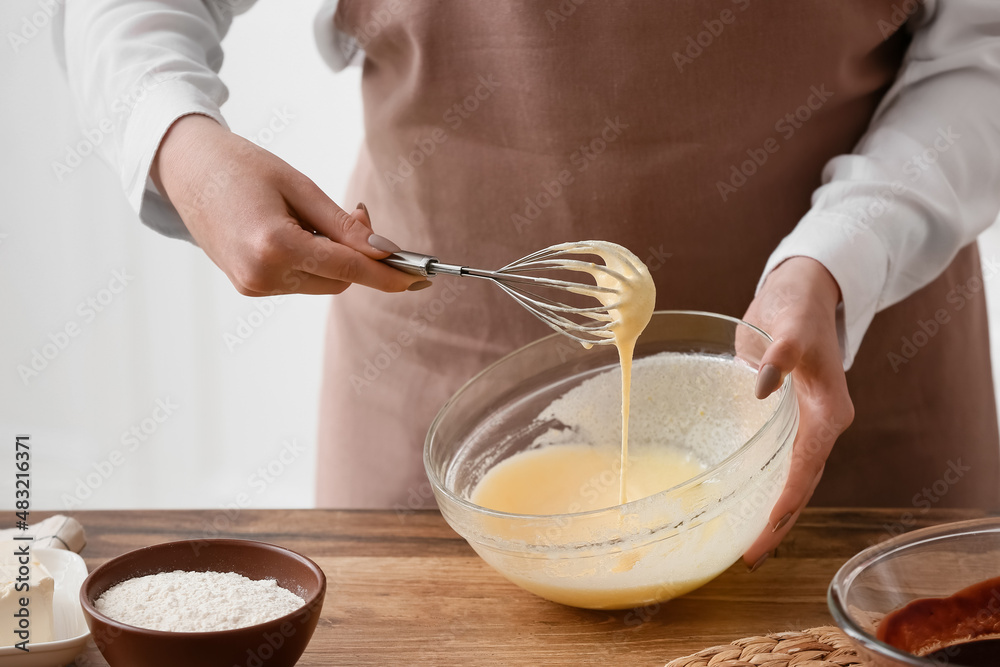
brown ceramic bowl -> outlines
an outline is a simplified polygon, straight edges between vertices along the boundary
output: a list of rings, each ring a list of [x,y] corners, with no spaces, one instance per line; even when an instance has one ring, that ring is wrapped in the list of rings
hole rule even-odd
[[[208,539],[170,542],[136,550],[113,559],[96,568],[82,584],[80,598],[86,619],[98,648],[111,667],[228,667],[232,665],[251,667],[293,667],[305,649],[319,620],[326,589],[326,576],[312,560],[284,548],[259,542],[230,539]],[[144,629],[114,621],[97,610],[94,603],[108,588],[128,579],[175,570],[234,572],[255,580],[271,579],[304,599],[306,604],[299,610],[268,622],[233,630],[206,632],[169,632]]]

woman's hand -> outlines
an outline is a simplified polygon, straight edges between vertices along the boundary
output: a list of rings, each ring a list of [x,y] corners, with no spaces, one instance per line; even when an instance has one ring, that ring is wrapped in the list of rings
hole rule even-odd
[[[753,569],[758,568],[791,529],[819,483],[826,460],[837,438],[854,420],[854,408],[848,393],[836,328],[835,310],[840,300],[839,287],[830,273],[818,261],[805,257],[794,257],[785,261],[770,273],[759,293],[747,310],[744,319],[769,333],[773,339],[761,361],[756,390],[758,398],[766,397],[779,387],[785,375],[793,371],[800,416],[800,422],[793,447],[789,478],[770,515],[767,528],[744,555],[744,562]]]
[[[173,203],[194,239],[214,263],[224,271],[239,292],[250,297],[289,293],[339,294],[354,282],[388,292],[398,292],[425,281],[377,261],[399,249],[388,240],[373,234],[366,210],[362,207],[349,215],[330,199],[312,181],[269,152],[225,129],[212,119],[202,115],[188,115],[175,122],[165,136],[153,164],[152,177],[158,189]]]

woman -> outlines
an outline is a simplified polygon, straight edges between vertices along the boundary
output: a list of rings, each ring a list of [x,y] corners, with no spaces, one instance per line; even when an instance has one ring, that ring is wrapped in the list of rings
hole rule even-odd
[[[658,306],[740,314],[775,335],[759,376],[758,395],[767,395],[794,369],[802,417],[790,479],[771,516],[769,529],[744,557],[757,566],[778,543],[815,491],[817,501],[835,505],[997,506],[1000,459],[979,261],[973,240],[997,216],[1000,138],[994,110],[1000,106],[1000,7],[991,0],[845,0],[841,2],[760,3],[749,0],[675,0],[669,3],[527,2],[462,3],[353,0],[326,3],[316,20],[317,44],[334,70],[362,60],[366,135],[349,192],[369,205],[347,213],[292,167],[227,130],[219,110],[227,92],[216,74],[231,13],[252,3],[187,0],[68,0],[65,36],[67,71],[84,118],[95,119],[143,81],[154,80],[123,123],[107,156],[120,170],[127,195],[143,221],[161,232],[195,241],[244,294],[332,293],[320,431],[319,504],[336,506],[412,507],[431,502],[420,459],[422,437],[435,411],[464,380],[503,354],[547,332],[491,286],[461,280],[429,285],[377,262],[400,246],[472,265],[494,267],[556,242],[598,237],[626,245],[649,264],[658,287]]]

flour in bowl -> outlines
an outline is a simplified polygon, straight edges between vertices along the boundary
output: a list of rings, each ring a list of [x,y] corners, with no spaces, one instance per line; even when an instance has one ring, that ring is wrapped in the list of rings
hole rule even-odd
[[[178,570],[129,579],[105,591],[96,601],[96,609],[115,621],[141,628],[175,632],[206,632],[241,628],[273,620],[303,607],[305,603],[302,598],[279,586],[275,580],[253,580],[233,572],[191,572]]]

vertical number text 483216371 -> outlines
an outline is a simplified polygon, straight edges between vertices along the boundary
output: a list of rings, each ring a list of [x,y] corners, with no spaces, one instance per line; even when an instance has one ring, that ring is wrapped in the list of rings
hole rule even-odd
[[[34,537],[27,533],[30,510],[30,482],[31,466],[30,435],[16,435],[15,439],[14,456],[15,478],[14,489],[15,527],[21,532],[14,537],[14,552],[17,568],[14,584],[14,591],[20,594],[16,611],[8,621],[14,624],[14,636],[22,641],[14,645],[24,652],[29,651],[30,635],[30,617],[29,602],[31,571],[31,543]]]

